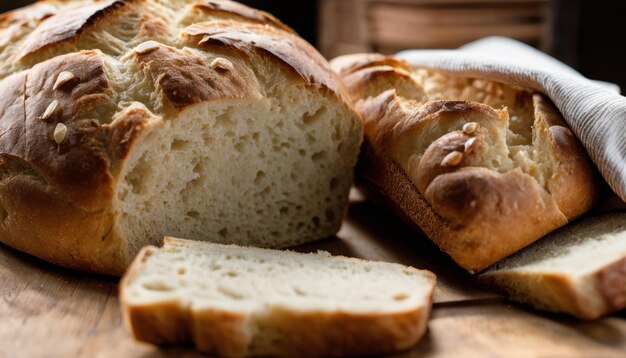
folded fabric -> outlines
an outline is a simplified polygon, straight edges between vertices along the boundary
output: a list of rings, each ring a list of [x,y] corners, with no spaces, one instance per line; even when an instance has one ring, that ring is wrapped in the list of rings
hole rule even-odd
[[[416,66],[425,67],[462,75],[487,79],[530,88],[542,92],[552,99],[573,131],[581,141],[604,178],[619,197],[626,202],[626,97],[620,95],[618,87],[609,83],[589,80],[563,63],[522,43],[507,38],[491,37],[464,46],[456,50],[413,50],[401,52],[397,56]]]

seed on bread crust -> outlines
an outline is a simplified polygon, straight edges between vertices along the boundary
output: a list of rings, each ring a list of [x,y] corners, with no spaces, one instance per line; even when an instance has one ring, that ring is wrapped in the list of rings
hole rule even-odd
[[[463,155],[461,152],[457,151],[452,151],[442,159],[441,165],[445,167],[454,166],[458,165],[462,160],[463,159]]]
[[[56,127],[55,128],[53,136],[56,143],[58,144],[62,143],[65,139],[68,131],[68,129],[66,125],[62,123],[58,123]]]
[[[55,101],[51,102],[44,112],[42,116],[40,117],[42,120],[46,120],[50,118],[58,108],[59,106],[59,104],[57,100],[53,100]]]
[[[474,145],[477,139],[476,137],[472,137],[467,140],[464,145],[464,152],[466,153],[470,151]]]
[[[55,83],[53,87],[53,90],[58,90],[61,86],[70,81],[74,78],[74,76],[72,72],[66,71],[64,71],[59,74]]]
[[[463,132],[468,135],[474,133],[478,125],[476,122],[469,122],[463,125]]]
[[[220,69],[224,70],[229,71],[233,70],[234,66],[233,66],[232,62],[226,59],[218,57],[211,62],[210,67],[213,69]]]
[[[134,52],[140,54],[144,54],[148,52],[152,51],[160,47],[162,45],[161,44],[155,41],[150,40],[142,43],[133,49]]]

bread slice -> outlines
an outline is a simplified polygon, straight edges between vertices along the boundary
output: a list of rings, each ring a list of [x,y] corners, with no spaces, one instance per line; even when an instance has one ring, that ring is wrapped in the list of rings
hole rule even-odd
[[[124,318],[137,339],[156,344],[165,344],[194,342],[200,351],[223,356],[332,356],[379,354],[405,349],[415,344],[425,331],[431,305],[435,279],[434,274],[397,264],[367,261],[343,257],[334,257],[327,253],[303,254],[293,252],[205,243],[166,237],[163,248],[149,247],[143,248],[122,280],[120,296]]]
[[[461,266],[471,272],[479,272],[528,245],[586,212],[593,206],[598,190],[592,162],[551,101],[540,94],[520,87],[421,68],[413,68],[398,59],[375,54],[357,54],[337,58],[330,63],[347,85],[356,108],[363,118],[365,139],[357,173],[358,180],[410,223],[418,227]]]
[[[626,308],[626,213],[613,213],[589,218],[575,224],[554,232],[521,252],[499,263],[491,269],[479,276],[480,280],[505,292],[514,300],[528,303],[539,309],[567,313],[583,319],[593,319],[612,312]]]
[[[0,16],[0,51],[0,217],[0,242],[43,259],[66,267],[120,276],[142,246],[158,244],[164,236],[192,237],[198,240],[276,248],[292,246],[332,236],[339,230],[347,205],[352,176],[362,138],[361,122],[341,83],[324,58],[315,49],[272,16],[233,1],[159,0],[126,1],[118,0],[53,1],[49,0]]]

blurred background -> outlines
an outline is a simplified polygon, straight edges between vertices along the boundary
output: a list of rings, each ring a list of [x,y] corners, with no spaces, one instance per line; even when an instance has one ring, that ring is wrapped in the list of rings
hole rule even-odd
[[[616,83],[626,90],[626,48],[624,44],[626,40],[626,2],[619,0],[304,0],[296,1],[240,0],[248,5],[268,11],[296,30],[303,37],[316,46],[328,58],[347,53],[376,51],[389,54],[406,49],[433,48],[455,48],[470,41],[492,35],[507,36],[525,42],[546,52],[575,68],[587,77]],[[0,13],[35,2],[32,0],[1,0]]]

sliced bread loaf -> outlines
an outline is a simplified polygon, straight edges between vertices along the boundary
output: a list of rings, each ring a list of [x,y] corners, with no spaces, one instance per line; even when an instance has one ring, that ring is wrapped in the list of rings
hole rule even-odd
[[[397,264],[372,262],[351,258],[331,256],[327,253],[303,254],[293,252],[225,245],[166,238],[163,248],[145,247],[138,255],[121,282],[121,304],[125,320],[137,339],[156,344],[165,344],[194,342],[200,351],[224,356],[336,356],[386,353],[412,347],[425,332],[435,281],[434,274]]]
[[[340,229],[362,136],[361,123],[341,83],[321,54],[272,16],[233,1],[161,0],[101,0],[67,1],[47,0],[0,16],[0,215],[0,242],[64,267],[120,276],[141,247],[159,243],[164,236],[192,237],[197,240],[276,248],[288,247],[332,236]]]
[[[567,313],[583,319],[592,319],[626,307],[626,213],[613,213],[590,218],[557,231],[514,256],[500,263],[480,276],[481,280],[500,289],[509,294],[512,299],[528,303],[540,309]]]

